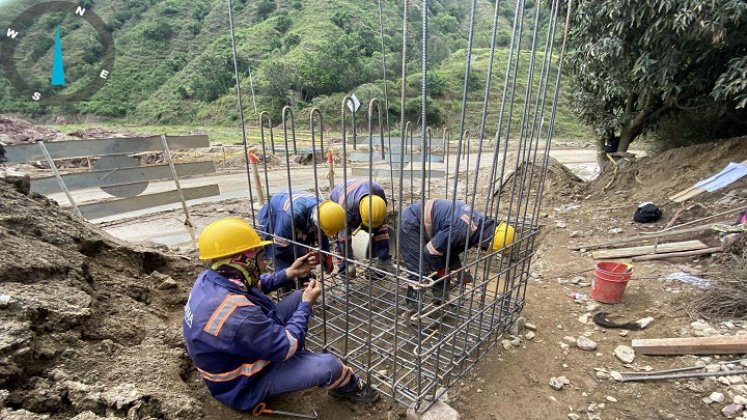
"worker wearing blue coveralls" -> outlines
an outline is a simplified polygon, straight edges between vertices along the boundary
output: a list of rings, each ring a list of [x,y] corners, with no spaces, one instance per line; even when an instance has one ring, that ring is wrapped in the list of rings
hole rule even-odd
[[[344,226],[344,210],[338,204],[328,200],[323,200],[315,195],[307,192],[293,192],[292,197],[290,193],[283,192],[273,195],[270,199],[260,210],[258,221],[268,235],[268,240],[271,234],[273,244],[267,247],[267,257],[274,260],[274,269],[278,272],[289,267],[297,257],[306,253],[308,249],[300,245],[295,245],[290,242],[294,239],[295,228],[295,241],[310,247],[319,244],[323,251],[329,251],[329,236],[335,236]],[[331,256],[326,256],[323,262],[327,271],[332,269]],[[295,287],[291,281],[282,287]],[[317,238],[319,229],[322,233],[322,238]]]
[[[313,304],[321,292],[321,284],[313,279],[303,291],[297,290],[276,304],[265,295],[289,280],[305,275],[318,263],[314,254],[304,254],[285,269],[271,274],[261,274],[266,267],[261,254],[268,241],[261,241],[256,231],[244,221],[236,218],[226,218],[211,223],[202,233],[199,239],[200,260],[210,260],[210,268],[199,275],[184,309],[183,330],[187,350],[199,373],[213,397],[236,410],[248,411],[268,397],[317,386],[327,388],[332,396],[359,402],[374,402],[378,397],[378,393],[366,386],[356,374],[336,357],[327,353],[311,353],[303,350]]]
[[[433,199],[413,204],[403,211],[400,233],[400,254],[408,271],[415,273],[420,272],[420,255],[422,254],[423,269],[422,276],[428,276],[437,273],[434,279],[441,279],[445,274],[462,268],[460,256],[467,248],[479,247],[484,250],[490,249],[498,250],[511,244],[515,237],[514,227],[502,222],[496,228],[496,221],[486,217],[481,213],[474,210],[464,202],[445,199]],[[448,297],[449,278],[433,285],[433,293],[437,304]],[[422,296],[411,287],[408,287],[407,304],[413,309]],[[421,249],[421,222],[423,226],[423,239],[424,249]],[[463,272],[465,282],[471,281],[469,273]],[[411,276],[415,280],[419,279],[415,276]],[[423,206],[425,206],[423,219]]]
[[[374,249],[377,258],[376,268],[392,274],[395,270],[391,260],[389,239],[389,227],[385,222],[387,211],[386,195],[382,187],[377,183],[362,179],[352,179],[345,183],[341,183],[334,187],[330,193],[330,199],[344,208],[347,222],[347,232],[344,228],[337,236],[336,250],[341,255],[346,255],[348,259],[353,259],[352,246],[352,235],[360,229],[373,233]],[[337,269],[341,273],[345,272],[346,263],[344,259]]]

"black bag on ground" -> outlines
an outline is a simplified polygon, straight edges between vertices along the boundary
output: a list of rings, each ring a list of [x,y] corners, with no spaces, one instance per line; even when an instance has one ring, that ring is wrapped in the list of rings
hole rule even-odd
[[[636,210],[633,219],[635,222],[642,223],[652,223],[658,221],[662,215],[662,211],[652,202],[645,202],[640,205]]]

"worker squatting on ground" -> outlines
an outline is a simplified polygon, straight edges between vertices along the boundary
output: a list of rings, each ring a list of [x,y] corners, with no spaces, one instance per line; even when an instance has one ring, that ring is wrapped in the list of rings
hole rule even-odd
[[[268,258],[274,259],[274,270],[280,271],[289,267],[297,257],[306,253],[308,248],[298,245],[293,245],[290,241],[294,240],[294,228],[296,242],[313,247],[319,245],[323,251],[329,251],[329,236],[335,236],[344,226],[344,210],[340,205],[328,200],[323,200],[312,193],[304,192],[293,192],[291,200],[291,193],[283,192],[273,195],[270,199],[260,210],[258,222],[269,235],[273,235],[272,244],[266,248]],[[327,273],[333,269],[331,256],[326,256],[322,262]],[[291,281],[282,287],[290,288],[296,287]],[[322,237],[318,238],[318,227],[321,231]]]
[[[422,276],[430,276],[436,273],[434,279],[442,279],[449,272],[457,270],[462,267],[460,256],[465,250],[465,244],[469,248],[478,246],[482,249],[498,250],[511,244],[515,238],[515,229],[506,223],[501,223],[497,226],[495,221],[474,210],[464,202],[445,199],[433,199],[413,204],[403,211],[400,233],[400,254],[406,268],[413,273],[420,273],[420,256],[422,252]],[[438,303],[448,300],[449,278],[433,285],[434,300]],[[418,303],[422,298],[423,293],[408,286],[407,305],[412,309],[416,309]],[[471,278],[465,270],[462,277],[464,282],[470,282]],[[423,223],[423,239],[424,249],[421,250],[420,231]],[[423,220],[423,205],[425,207]],[[447,253],[449,260],[447,265]]]
[[[374,249],[377,259],[376,268],[392,274],[395,270],[391,260],[389,240],[389,226],[385,224],[387,209],[386,195],[382,187],[377,183],[362,179],[351,179],[346,184],[341,183],[334,187],[330,194],[330,199],[344,207],[347,223],[347,231],[344,229],[339,232],[337,238],[336,250],[339,255],[345,255],[348,259],[353,259],[352,244],[352,237],[360,228],[373,234]],[[341,273],[345,273],[346,264],[344,259],[337,269]],[[353,277],[355,272],[353,264],[348,269],[348,276]]]
[[[277,289],[288,280],[305,275],[317,264],[314,254],[306,254],[294,261],[289,267],[271,274],[261,274],[266,267],[262,254],[263,248],[270,241],[262,241],[254,229],[244,221],[234,218],[226,218],[214,222],[207,226],[199,238],[200,260],[210,260],[210,268],[199,275],[184,309],[183,332],[188,352],[205,384],[216,399],[237,410],[248,411],[268,397],[317,386],[329,389],[331,395],[359,402],[374,402],[379,394],[367,386],[352,370],[331,354],[306,352],[303,348],[313,304],[321,293],[321,284],[312,279],[305,289],[295,291],[276,304],[264,294]]]

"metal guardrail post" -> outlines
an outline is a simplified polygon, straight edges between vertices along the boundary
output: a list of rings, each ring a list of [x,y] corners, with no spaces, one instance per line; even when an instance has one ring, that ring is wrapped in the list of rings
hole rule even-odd
[[[59,183],[60,187],[64,192],[74,211],[79,217],[83,218],[83,217],[72,196],[60,174],[56,167],[54,162],[46,147],[45,143],[42,140],[37,143],[39,145],[44,156],[53,172],[55,177]]]
[[[197,248],[195,226],[191,219],[184,195],[176,171],[165,134],[161,134],[161,138],[163,149],[164,157],[171,171],[182,206],[185,216],[185,220],[184,224],[187,226],[194,246]]]

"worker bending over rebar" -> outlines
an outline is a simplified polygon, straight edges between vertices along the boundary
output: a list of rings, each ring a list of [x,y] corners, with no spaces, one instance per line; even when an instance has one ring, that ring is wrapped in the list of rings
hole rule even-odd
[[[351,179],[346,184],[341,183],[334,187],[330,193],[330,199],[344,207],[347,224],[347,230],[343,229],[337,235],[336,251],[349,259],[353,259],[352,244],[352,237],[361,229],[373,234],[374,250],[377,258],[375,268],[388,273],[395,273],[395,268],[391,260],[389,240],[389,227],[385,222],[387,211],[387,204],[385,190],[377,183],[362,179]],[[338,267],[338,272],[345,274],[351,278],[355,276],[355,265],[347,266],[345,257]]]
[[[411,205],[403,211],[400,233],[400,254],[406,268],[413,273],[421,273],[425,277],[430,277],[435,280],[443,279],[433,284],[433,293],[434,303],[438,305],[449,300],[449,287],[451,280],[448,274],[462,268],[460,256],[467,248],[479,247],[484,250],[490,249],[496,251],[509,245],[515,240],[515,229],[506,223],[501,223],[496,226],[496,221],[473,209],[464,202],[445,199],[433,199]],[[417,290],[408,285],[406,302],[409,310],[417,310],[419,302],[423,299],[424,289]],[[465,284],[472,281],[471,275],[464,269],[460,274],[460,278]],[[420,266],[420,257],[422,253],[422,272]],[[414,275],[409,276],[414,280],[420,280]],[[421,237],[421,222],[423,226]]]
[[[345,212],[340,205],[332,201],[324,200],[309,192],[293,192],[292,196],[287,192],[282,192],[272,196],[270,200],[261,208],[258,221],[268,235],[266,239],[272,236],[272,243],[266,247],[267,258],[274,260],[274,267],[275,271],[281,271],[289,267],[296,258],[306,253],[308,248],[319,245],[322,251],[329,252],[329,237],[337,234],[344,226]],[[333,268],[331,256],[327,254],[322,260],[325,271],[331,272]],[[282,286],[288,288],[296,288],[292,281]],[[322,237],[318,238],[319,229]],[[299,243],[294,245],[291,241]]]
[[[257,233],[250,225],[238,218],[224,218],[216,221],[207,226],[199,238],[199,258],[210,262],[210,267],[199,275],[184,308],[183,332],[188,352],[205,384],[216,399],[237,410],[248,411],[268,397],[317,386],[327,388],[332,396],[359,402],[374,402],[378,397],[378,393],[366,385],[352,370],[332,354],[307,352],[303,350],[312,306],[322,291],[321,283],[312,279],[303,291],[296,290],[276,304],[264,294],[278,289],[288,281],[306,275],[318,262],[314,253],[305,253],[284,269],[271,274],[262,274],[266,268],[263,247],[272,241],[262,241]]]

